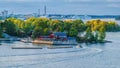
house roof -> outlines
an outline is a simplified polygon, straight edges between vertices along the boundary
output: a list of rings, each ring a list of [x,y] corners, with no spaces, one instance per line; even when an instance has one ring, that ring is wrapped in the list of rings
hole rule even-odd
[[[54,35],[57,36],[63,36],[67,37],[67,34],[64,32],[55,32]]]
[[[76,40],[76,38],[74,37],[68,37],[68,40]]]

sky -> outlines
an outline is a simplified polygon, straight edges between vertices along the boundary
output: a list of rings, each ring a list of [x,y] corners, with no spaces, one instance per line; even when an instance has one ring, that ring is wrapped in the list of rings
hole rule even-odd
[[[40,9],[40,14],[43,14],[44,10],[43,11],[45,4],[47,7],[47,14],[71,14],[86,15],[120,15],[120,0],[0,0],[0,12],[4,11],[2,10],[7,10],[10,12],[8,13],[21,14],[25,14],[38,13],[38,9]]]

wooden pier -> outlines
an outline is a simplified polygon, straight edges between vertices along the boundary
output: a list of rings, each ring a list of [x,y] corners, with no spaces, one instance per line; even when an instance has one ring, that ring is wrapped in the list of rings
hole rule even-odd
[[[46,48],[51,49],[56,49],[67,48],[73,48],[73,46],[51,46]]]
[[[21,46],[23,47],[18,46],[20,47],[15,46],[17,47],[10,47],[13,49],[42,49],[42,47],[33,47],[35,46],[30,47],[26,46],[28,47],[24,46],[25,47]]]

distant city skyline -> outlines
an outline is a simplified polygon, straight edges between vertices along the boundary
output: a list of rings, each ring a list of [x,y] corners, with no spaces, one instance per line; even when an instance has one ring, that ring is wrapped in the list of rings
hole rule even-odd
[[[38,13],[38,9],[40,9],[40,14],[44,14],[44,6],[46,6],[47,10],[46,9],[47,14],[71,14],[86,15],[120,15],[120,0],[55,0],[57,1],[53,0],[0,0],[0,12],[4,11],[2,10],[8,10],[10,14],[11,13],[15,12],[13,13],[17,14],[25,14]]]

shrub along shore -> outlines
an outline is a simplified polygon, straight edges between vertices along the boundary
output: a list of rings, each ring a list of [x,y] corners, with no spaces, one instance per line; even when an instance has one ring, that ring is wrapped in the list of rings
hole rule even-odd
[[[40,36],[44,36],[48,35],[53,32],[64,32],[68,35],[66,36],[72,37],[76,37],[77,42],[86,42],[90,43],[94,42],[97,43],[101,42],[105,42],[106,32],[113,32],[120,31],[120,27],[116,22],[110,21],[104,21],[96,19],[97,20],[90,20],[86,22],[84,22],[81,20],[56,20],[48,18],[37,18],[31,17],[33,18],[30,18],[26,20],[22,20],[14,18],[9,18],[3,21],[0,21],[0,37],[3,37],[3,33],[6,33],[12,36],[23,37],[30,37],[34,39],[39,37]]]

